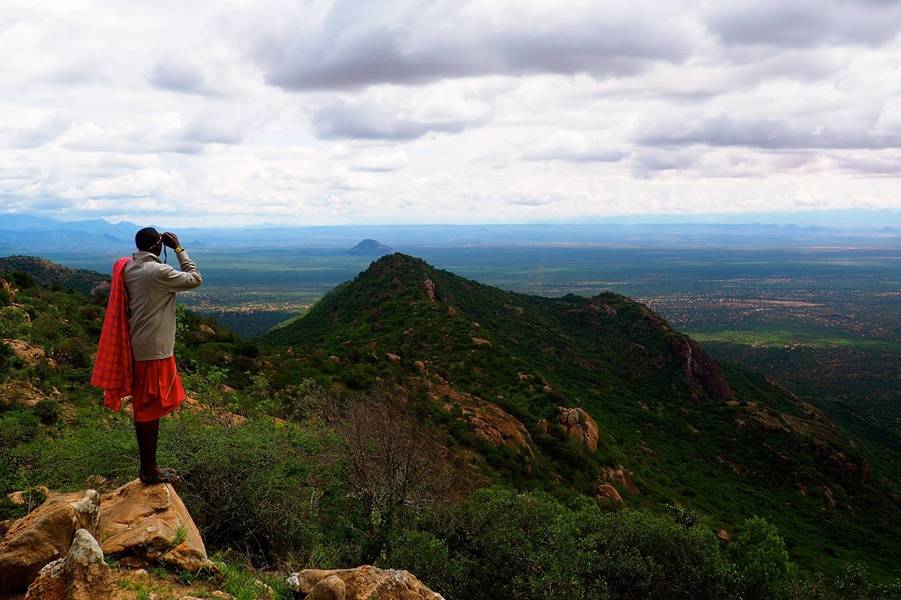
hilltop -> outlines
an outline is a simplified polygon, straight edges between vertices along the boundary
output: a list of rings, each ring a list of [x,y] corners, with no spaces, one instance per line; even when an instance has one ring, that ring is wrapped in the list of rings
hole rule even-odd
[[[62,288],[71,289],[87,294],[102,290],[109,284],[109,277],[90,270],[69,268],[39,257],[17,255],[0,258],[0,273],[7,272],[24,272],[33,277],[38,284],[46,286],[58,286]]]
[[[364,239],[348,251],[348,254],[367,256],[374,256],[379,257],[395,253],[395,250],[373,239]]]
[[[758,513],[777,523],[795,551],[819,565],[828,563],[826,547],[854,547],[862,535],[879,545],[888,531],[899,531],[891,493],[868,479],[869,466],[857,443],[819,410],[758,374],[714,362],[693,339],[674,330],[662,317],[631,299],[610,292],[593,297],[546,298],[507,292],[439,270],[414,257],[396,253],[376,261],[355,279],[333,290],[301,317],[261,338],[261,343],[290,346],[294,356],[302,356],[307,375],[352,388],[377,380],[396,381],[429,406],[437,420],[447,422],[455,442],[480,453],[509,481],[528,487],[564,485],[585,494],[597,494],[599,485],[612,485],[628,505],[655,506],[676,502],[712,516],[712,523],[728,532],[743,515]],[[597,447],[568,443],[574,424],[578,435],[597,426]],[[573,417],[576,408],[591,419]],[[894,553],[886,539],[884,551]]]

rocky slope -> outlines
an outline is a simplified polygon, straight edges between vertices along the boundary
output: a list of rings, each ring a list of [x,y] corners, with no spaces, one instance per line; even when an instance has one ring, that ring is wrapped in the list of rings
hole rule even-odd
[[[714,522],[729,530],[739,515],[753,510],[775,520],[801,545],[830,521],[830,543],[852,544],[859,527],[841,525],[875,499],[880,513],[868,526],[874,533],[894,521],[890,514],[891,494],[868,481],[868,463],[853,438],[836,427],[823,413],[757,374],[717,364],[694,340],[674,330],[663,318],[628,297],[607,293],[592,297],[545,298],[508,292],[453,275],[407,255],[393,254],[374,262],[367,271],[327,295],[300,319],[263,337],[265,343],[287,348],[316,377],[326,376],[332,386],[360,387],[375,381],[398,382],[412,397],[426,400],[462,447],[474,449],[513,481],[545,481],[544,485],[568,485],[621,505],[641,506],[677,502],[714,516]]]

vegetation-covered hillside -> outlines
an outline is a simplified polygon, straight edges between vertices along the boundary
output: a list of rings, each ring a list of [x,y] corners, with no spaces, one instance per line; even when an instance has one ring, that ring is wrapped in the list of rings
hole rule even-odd
[[[286,346],[308,366],[304,375],[354,388],[381,378],[401,382],[411,394],[432,401],[435,419],[447,421],[451,442],[480,451],[507,481],[523,487],[568,487],[593,496],[600,481],[612,483],[630,506],[683,505],[706,515],[710,526],[731,531],[745,516],[759,514],[779,525],[794,555],[812,568],[832,569],[838,561],[865,557],[888,572],[901,560],[898,550],[897,488],[869,479],[867,458],[858,450],[856,442],[810,404],[795,397],[759,375],[735,368],[720,369],[695,342],[673,330],[663,319],[636,302],[615,294],[546,298],[506,292],[435,269],[418,259],[396,253],[378,261],[354,280],[334,290],[299,319],[264,336],[263,341]],[[526,444],[493,447],[459,424],[475,421],[467,416],[470,395],[498,406],[526,426]],[[561,408],[581,407],[595,419],[600,433],[596,452],[570,441],[563,428],[555,425]]]
[[[307,314],[256,342],[243,341],[209,319],[179,310],[176,355],[190,401],[161,425],[160,460],[182,471],[183,497],[209,548],[231,564],[227,588],[240,599],[260,596],[240,573],[354,566],[364,563],[408,569],[449,600],[488,598],[657,598],[890,597],[901,588],[892,584],[898,526],[885,487],[865,476],[866,464],[849,439],[814,410],[755,375],[718,367],[693,343],[642,306],[618,295],[550,300],[507,293],[453,276],[410,257],[393,254],[326,297]],[[23,515],[41,499],[40,485],[54,490],[111,489],[136,477],[137,455],[130,416],[101,409],[101,393],[87,385],[103,314],[103,287],[93,296],[40,284],[45,274],[0,273],[0,522]],[[19,506],[4,497],[20,489],[30,501]]]

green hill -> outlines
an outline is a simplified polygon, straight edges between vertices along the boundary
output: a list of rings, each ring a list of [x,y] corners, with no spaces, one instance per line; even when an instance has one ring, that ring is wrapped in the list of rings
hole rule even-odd
[[[0,273],[7,272],[27,273],[33,277],[38,284],[46,286],[56,286],[67,289],[73,289],[83,293],[89,294],[108,285],[109,277],[93,271],[84,269],[72,269],[39,257],[17,255],[0,258]]]
[[[831,570],[839,561],[863,557],[889,572],[901,559],[897,545],[901,522],[893,508],[898,493],[885,483],[868,480],[869,465],[854,440],[814,407],[754,373],[728,366],[721,368],[694,341],[672,329],[665,320],[637,302],[616,294],[546,298],[507,292],[433,268],[419,259],[396,253],[374,262],[367,271],[328,294],[302,317],[265,335],[261,343],[289,346],[303,373],[333,386],[355,388],[386,380],[397,382],[431,408],[433,420],[445,423],[452,443],[485,456],[490,471],[521,487],[562,487],[594,496],[599,483],[611,482],[629,505],[658,507],[675,503],[707,515],[711,526],[731,531],[742,518],[755,513],[779,525],[793,554],[809,567]],[[525,444],[512,442],[512,434],[495,446],[488,435],[475,435],[483,420],[471,414],[492,404],[525,426]],[[559,421],[560,407],[585,409],[597,423],[600,434],[596,452],[571,442]]]

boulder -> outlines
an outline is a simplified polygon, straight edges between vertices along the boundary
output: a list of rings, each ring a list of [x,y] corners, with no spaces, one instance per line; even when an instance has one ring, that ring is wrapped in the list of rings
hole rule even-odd
[[[640,494],[640,490],[634,482],[632,478],[632,472],[619,464],[616,468],[610,467],[601,467],[599,475],[600,481],[604,483],[619,484],[623,489],[631,494]]]
[[[624,508],[625,504],[616,488],[607,483],[599,484],[597,491],[597,498],[603,503],[617,509]]]
[[[583,409],[578,407],[572,408],[567,408],[558,406],[558,421],[564,428],[568,436],[576,440],[591,452],[596,451],[599,437],[599,431],[596,421]]]
[[[0,572],[3,576],[0,580],[0,594],[25,590],[45,565],[65,556],[71,545],[76,531],[82,529],[92,532],[98,532],[99,495],[94,489],[83,492],[52,495],[33,511],[11,525],[0,543]]]
[[[37,577],[28,588],[25,600],[92,600],[109,596],[110,586],[109,568],[105,562],[103,553],[95,538],[85,529],[77,529],[67,555],[48,564],[41,569]]]
[[[458,406],[463,414],[463,418],[476,435],[494,446],[506,446],[516,450],[524,450],[530,456],[534,456],[531,437],[526,429],[518,419],[497,405],[486,401],[478,397],[458,390],[447,384],[431,384],[429,394],[433,401],[442,401],[445,410],[451,411],[454,405]]]
[[[160,561],[175,568],[187,571],[196,571],[210,565],[203,541],[197,528],[182,501],[170,484],[144,485],[137,479],[103,496],[101,504],[99,537],[103,551],[108,555],[137,557],[152,562]]]
[[[426,278],[422,283],[427,298],[433,304],[437,302],[436,293],[436,287],[434,283],[430,278]]]
[[[288,588],[306,595],[307,600],[443,600],[442,596],[432,591],[408,571],[389,569],[384,570],[367,565],[351,569],[325,570],[309,569],[290,575],[287,580]]]

